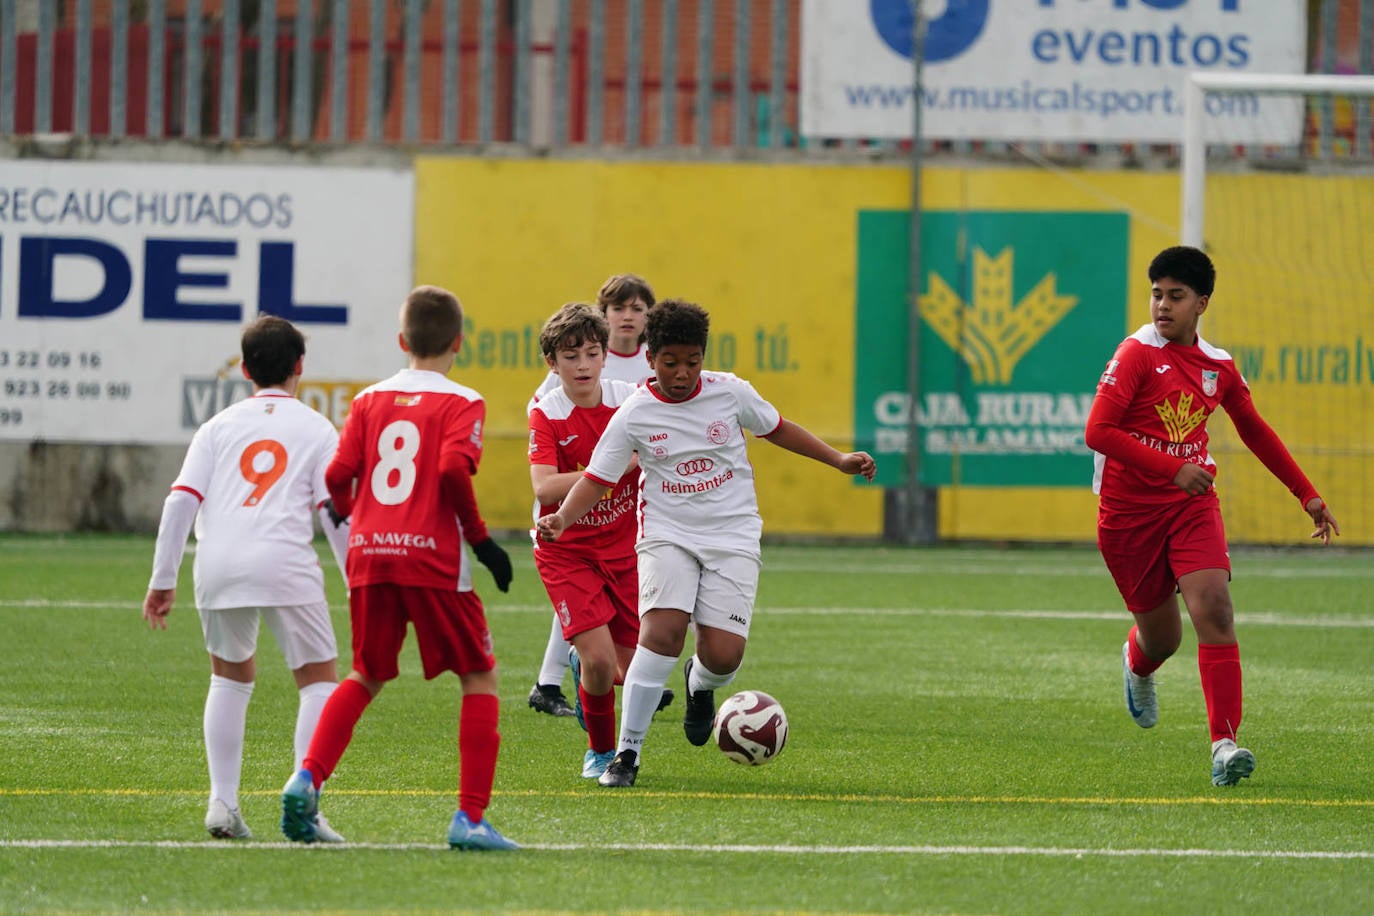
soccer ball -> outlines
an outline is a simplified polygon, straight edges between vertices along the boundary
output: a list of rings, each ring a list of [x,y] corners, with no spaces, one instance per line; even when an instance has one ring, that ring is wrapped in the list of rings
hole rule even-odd
[[[730,697],[721,706],[713,723],[713,737],[718,747],[730,760],[747,765],[761,765],[770,761],[782,751],[788,735],[788,720],[782,706],[771,695],[758,691],[742,691]]]

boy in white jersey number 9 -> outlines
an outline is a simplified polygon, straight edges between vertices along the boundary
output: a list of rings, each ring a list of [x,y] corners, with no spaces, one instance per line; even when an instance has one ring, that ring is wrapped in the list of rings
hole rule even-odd
[[[204,736],[211,786],[205,826],[215,838],[244,839],[252,836],[238,806],[247,707],[254,689],[256,645],[260,618],[274,633],[300,692],[295,737],[295,762],[299,767],[321,712],[337,681],[336,646],[319,562],[313,546],[312,510],[317,512],[342,570],[347,546],[347,527],[333,524],[323,507],[328,499],[324,475],[339,438],[331,422],[296,399],[306,345],[302,333],[283,318],[265,315],[244,330],[241,341],[242,371],[253,383],[254,395],[225,408],[198,429],[163,508],[150,583],[142,614],[152,628],[166,628],[187,537],[194,521],[198,546],[194,566],[195,598],[213,671],[204,711]],[[311,824],[320,842],[343,841],[317,811]]]
[[[708,742],[714,715],[714,691],[731,683],[743,659],[757,587],[762,526],[746,446],[746,432],[847,473],[873,479],[875,460],[865,452],[841,453],[799,425],[784,419],[749,383],[729,373],[702,371],[709,329],[708,313],[693,303],[669,299],[649,313],[645,340],[653,376],[623,403],[606,428],[584,473],[556,513],[540,517],[536,527],[541,538],[554,540],[587,511],[630,465],[636,452],[641,466],[638,554],[640,633],[636,650],[625,676],[618,752],[598,782],[606,787],[634,786],[647,730],[668,678],[682,650],[689,622],[695,626],[695,652],[684,668],[688,699],[682,726],[694,746]]]

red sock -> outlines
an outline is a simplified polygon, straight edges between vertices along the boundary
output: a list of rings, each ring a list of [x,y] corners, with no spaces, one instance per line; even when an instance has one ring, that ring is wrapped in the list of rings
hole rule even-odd
[[[488,694],[465,694],[461,706],[458,741],[460,756],[459,807],[475,825],[480,822],[490,801],[500,741],[498,729],[499,713],[499,701],[497,696]]]
[[[334,690],[322,711],[302,766],[311,772],[317,789],[333,772],[351,740],[356,724],[373,698],[367,689],[355,680],[345,678]]]
[[[616,747],[615,728],[615,692],[613,688],[605,694],[598,696],[587,694],[580,684],[578,688],[583,709],[583,715],[587,730],[590,749],[597,752],[613,751]]]
[[[1133,626],[1130,631],[1127,642],[1128,650],[1128,661],[1131,671],[1139,677],[1146,677],[1162,665],[1164,661],[1155,661],[1144,654],[1137,641],[1137,627]]]
[[[1234,740],[1242,719],[1242,676],[1238,644],[1198,644],[1198,662],[1202,688],[1206,703],[1210,733],[1213,741],[1229,738]]]

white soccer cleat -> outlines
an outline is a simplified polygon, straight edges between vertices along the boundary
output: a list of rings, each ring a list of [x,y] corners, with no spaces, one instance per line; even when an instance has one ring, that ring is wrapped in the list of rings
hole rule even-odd
[[[333,828],[322,813],[317,813],[315,820],[315,842],[326,843],[345,843],[346,839]]]
[[[1131,670],[1129,662],[1129,643],[1123,643],[1122,652],[1122,661],[1125,701],[1128,711],[1138,726],[1145,728],[1154,727],[1158,718],[1158,706],[1153,673],[1142,677],[1137,675]]]
[[[253,835],[243,818],[238,808],[229,808],[226,803],[219,799],[213,799],[209,804],[204,825],[211,836],[222,839],[250,839]]]
[[[1249,749],[1238,747],[1232,739],[1221,739],[1213,743],[1212,756],[1212,782],[1214,786],[1232,786],[1238,784],[1241,779],[1248,778],[1255,769],[1256,763],[1253,753]]]

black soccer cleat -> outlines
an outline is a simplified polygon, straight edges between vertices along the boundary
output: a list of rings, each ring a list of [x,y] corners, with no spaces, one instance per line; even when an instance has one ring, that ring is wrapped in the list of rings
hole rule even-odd
[[[687,685],[686,706],[684,713],[683,728],[688,741],[695,746],[705,745],[710,738],[715,717],[714,690],[692,691],[690,687],[690,673],[694,665],[694,658],[689,658],[684,668],[684,679]]]
[[[671,705],[675,697],[674,691],[668,688],[664,688],[659,702],[655,710],[655,713]]]
[[[634,750],[625,750],[618,753],[604,771],[598,778],[598,784],[603,787],[617,787],[621,788],[634,786],[638,771],[637,754]]]
[[[558,685],[542,685],[536,684],[532,689],[528,698],[528,705],[536,711],[544,713],[557,717],[571,717],[575,715],[575,711],[569,703]]]

